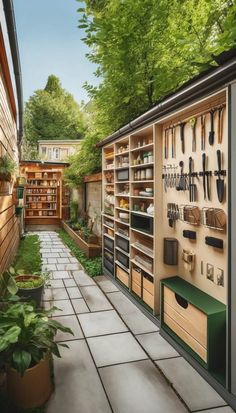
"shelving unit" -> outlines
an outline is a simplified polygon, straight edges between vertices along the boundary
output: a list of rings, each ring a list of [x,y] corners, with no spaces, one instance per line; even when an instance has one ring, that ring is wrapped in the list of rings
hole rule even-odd
[[[103,230],[104,238],[108,238],[112,241],[109,245],[106,240],[103,252],[104,271],[118,280],[129,289],[132,294],[136,295],[137,290],[132,281],[132,276],[135,271],[139,271],[141,280],[147,277],[154,277],[154,250],[153,233],[147,234],[139,228],[135,228],[134,216],[140,223],[145,219],[151,220],[150,232],[153,227],[154,217],[153,213],[155,200],[154,195],[155,154],[154,135],[154,129],[151,127],[143,129],[140,133],[127,136],[104,148],[103,153]],[[152,299],[146,299],[146,297],[142,282],[140,294],[138,296],[147,304],[151,312],[154,308],[154,291],[152,288]],[[147,244],[152,247],[152,252],[136,247],[135,242]],[[151,213],[148,213],[147,210],[151,203],[153,206]],[[108,185],[112,186],[112,191],[107,191]],[[145,268],[145,260],[149,265]],[[112,222],[112,228],[107,224]],[[150,271],[150,260],[152,263]],[[106,234],[109,229],[110,234]],[[138,262],[139,258],[142,262]]]
[[[59,223],[61,219],[68,219],[69,210],[70,190],[63,183],[63,169],[68,164],[55,164],[47,162],[43,163],[29,162],[21,162],[21,174],[26,177],[27,184],[24,193],[24,206],[25,220],[26,224],[43,224],[45,219],[47,224],[47,225]]]

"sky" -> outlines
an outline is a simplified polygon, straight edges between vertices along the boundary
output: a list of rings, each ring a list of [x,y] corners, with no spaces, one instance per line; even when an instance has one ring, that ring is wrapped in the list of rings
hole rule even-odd
[[[70,92],[79,103],[83,100],[87,103],[88,97],[86,92],[82,87],[86,80],[91,84],[98,85],[99,81],[92,73],[97,69],[85,56],[88,51],[88,49],[81,39],[84,35],[83,31],[77,27],[79,15],[76,11],[79,7],[83,7],[83,3],[75,0],[14,0],[14,5],[21,64],[22,72],[24,101],[28,100],[35,90],[44,88],[49,75],[54,74],[60,78],[63,87]]]

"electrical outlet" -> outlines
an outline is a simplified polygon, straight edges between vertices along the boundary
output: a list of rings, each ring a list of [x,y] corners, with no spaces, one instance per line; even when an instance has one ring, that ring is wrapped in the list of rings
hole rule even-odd
[[[206,275],[207,279],[208,279],[213,282],[214,282],[214,266],[211,264],[207,264],[206,273]]]
[[[224,284],[224,271],[222,269],[218,268],[217,269],[217,284],[218,286],[222,286],[223,288]]]

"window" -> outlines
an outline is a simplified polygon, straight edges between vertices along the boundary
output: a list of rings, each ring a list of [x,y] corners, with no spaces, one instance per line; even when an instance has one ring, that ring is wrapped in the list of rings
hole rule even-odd
[[[42,147],[41,150],[42,155],[46,155],[47,151],[47,148],[46,147]]]
[[[60,149],[58,148],[53,148],[53,158],[55,159],[59,159],[60,157]]]
[[[50,159],[48,160],[52,159],[52,149],[50,148],[48,148],[47,153],[48,151],[47,159]]]

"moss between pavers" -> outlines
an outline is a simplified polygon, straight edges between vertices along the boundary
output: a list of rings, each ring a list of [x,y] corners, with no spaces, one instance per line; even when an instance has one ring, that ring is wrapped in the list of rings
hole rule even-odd
[[[62,229],[58,230],[58,234],[62,240],[70,249],[73,254],[78,260],[84,268],[88,275],[92,277],[102,275],[102,259],[101,257],[97,257],[89,260],[67,233]]]

